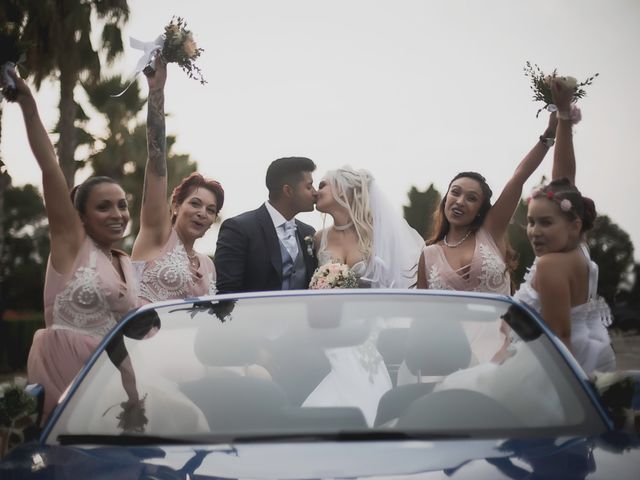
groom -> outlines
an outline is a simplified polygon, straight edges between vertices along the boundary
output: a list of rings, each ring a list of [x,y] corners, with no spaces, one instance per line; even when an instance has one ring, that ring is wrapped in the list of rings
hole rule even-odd
[[[274,290],[306,289],[318,262],[309,242],[316,231],[312,227],[294,218],[297,213],[313,210],[317,193],[313,185],[312,173],[316,167],[312,160],[302,157],[288,157],[274,160],[267,169],[266,182],[270,199],[257,209],[223,221],[219,232],[214,260],[217,276],[218,293],[227,293]]]

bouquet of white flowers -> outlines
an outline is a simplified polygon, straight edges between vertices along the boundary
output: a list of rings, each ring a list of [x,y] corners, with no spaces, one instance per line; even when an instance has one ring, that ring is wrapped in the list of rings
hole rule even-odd
[[[358,288],[358,280],[356,276],[346,264],[340,263],[328,263],[317,268],[312,277],[309,286],[310,289],[323,289],[346,288]]]
[[[633,399],[637,389],[640,389],[637,380],[632,376],[619,372],[601,372],[595,371],[591,376],[591,381],[609,412],[617,428],[623,428],[629,431],[640,433],[640,411],[634,411]]]
[[[556,68],[550,75],[544,74],[537,64],[531,64],[528,60],[524,68],[525,75],[531,79],[531,88],[533,91],[533,97],[534,101],[543,101],[545,105],[536,112],[536,118],[542,110],[546,109],[551,112],[556,111],[556,107],[553,103],[551,88],[551,80],[555,78],[565,83],[567,87],[574,88],[573,102],[587,95],[584,87],[592,84],[594,79],[600,74],[596,73],[582,82],[578,83],[577,79],[569,76],[565,77],[558,76]]]
[[[35,428],[37,413],[36,400],[25,393],[24,388],[27,381],[14,383],[6,383],[0,385],[0,459],[11,449],[17,445],[24,442],[28,436],[28,430]]]

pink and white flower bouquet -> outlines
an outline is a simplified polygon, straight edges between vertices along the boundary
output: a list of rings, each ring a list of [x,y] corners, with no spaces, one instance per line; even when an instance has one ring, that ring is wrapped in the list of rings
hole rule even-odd
[[[347,288],[358,288],[358,280],[356,275],[351,270],[348,265],[341,263],[328,263],[317,268],[312,277],[309,286],[310,289],[324,289]]]

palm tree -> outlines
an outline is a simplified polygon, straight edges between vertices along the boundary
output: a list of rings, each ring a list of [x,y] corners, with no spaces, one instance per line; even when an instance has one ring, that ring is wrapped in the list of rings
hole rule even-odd
[[[51,76],[60,80],[60,109],[58,153],[59,161],[69,187],[73,184],[74,175],[78,165],[74,157],[78,141],[75,122],[78,117],[78,106],[74,97],[75,88],[82,77],[89,83],[98,81],[101,67],[100,54],[104,54],[109,64],[123,51],[121,28],[128,19],[129,8],[126,0],[23,0],[27,16],[23,29],[23,41],[28,44],[26,66],[33,76],[34,83],[38,89],[43,81]],[[99,49],[94,49],[91,41],[92,19],[93,14],[102,22],[102,34]]]
[[[132,133],[137,115],[145,104],[146,99],[140,97],[140,89],[137,81],[132,84],[123,95],[116,100],[111,97],[112,93],[123,90],[123,79],[118,75],[96,83],[82,83],[90,103],[107,121],[107,135],[99,139],[104,148],[91,155],[88,159],[96,175],[104,175],[109,176],[120,182],[124,176],[127,164],[135,161],[133,155],[138,154],[132,146]]]

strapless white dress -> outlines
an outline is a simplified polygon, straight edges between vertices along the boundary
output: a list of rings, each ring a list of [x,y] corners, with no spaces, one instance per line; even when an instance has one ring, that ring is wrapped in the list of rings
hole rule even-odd
[[[602,371],[612,371],[616,368],[615,355],[611,346],[611,340],[606,328],[611,322],[611,316],[609,308],[603,298],[597,295],[598,273],[598,266],[591,260],[586,246],[583,243],[580,247],[583,253],[589,269],[589,290],[587,302],[571,308],[571,349],[575,358],[587,374],[595,370]],[[532,287],[532,281],[535,276],[536,268],[536,260],[526,275],[523,283],[513,297],[541,313],[541,305],[538,292]]]

